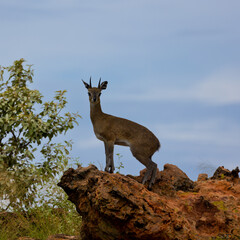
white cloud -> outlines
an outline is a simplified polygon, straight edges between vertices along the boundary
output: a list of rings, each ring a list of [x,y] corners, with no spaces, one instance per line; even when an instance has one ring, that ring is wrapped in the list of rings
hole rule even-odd
[[[196,122],[176,123],[162,124],[157,124],[156,129],[157,135],[161,137],[164,140],[169,140],[194,143],[216,145],[220,146],[224,146],[239,147],[240,141],[240,126],[232,123],[227,123],[222,120],[218,119],[212,119]]]
[[[215,74],[214,74],[208,77],[202,82],[201,82],[196,86],[193,89],[193,93],[192,98],[197,100],[211,103],[216,104],[223,104],[240,103],[240,71],[238,70],[232,69],[228,69]]]
[[[148,83],[148,88],[138,90],[136,85],[131,93],[123,94],[114,96],[114,100],[129,101],[161,101],[165,100],[170,101],[194,101],[201,102],[214,105],[220,105],[240,103],[240,73],[239,69],[226,69],[210,75],[194,84],[190,84],[184,88],[180,86],[167,86],[162,83],[157,83],[151,84],[151,79]],[[151,87],[154,86],[154,88]]]

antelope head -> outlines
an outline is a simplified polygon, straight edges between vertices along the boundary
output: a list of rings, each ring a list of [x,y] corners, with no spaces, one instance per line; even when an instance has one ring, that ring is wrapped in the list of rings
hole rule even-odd
[[[89,99],[90,103],[99,103],[100,101],[101,91],[106,89],[107,87],[108,82],[106,81],[105,81],[101,83],[101,77],[98,84],[98,87],[92,87],[91,80],[91,76],[90,79],[89,84],[88,84],[82,80],[85,86],[88,90]]]

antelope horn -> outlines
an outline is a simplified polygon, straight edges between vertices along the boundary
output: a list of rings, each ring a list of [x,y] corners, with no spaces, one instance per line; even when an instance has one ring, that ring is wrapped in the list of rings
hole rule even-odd
[[[98,84],[98,88],[100,89],[101,85],[101,77]]]
[[[90,88],[92,88],[91,81],[91,76],[90,79]]]

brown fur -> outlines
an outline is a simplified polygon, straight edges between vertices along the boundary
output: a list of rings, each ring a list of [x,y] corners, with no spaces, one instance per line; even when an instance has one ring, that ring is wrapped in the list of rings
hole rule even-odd
[[[91,78],[90,81],[90,85],[83,81],[84,85],[88,90],[90,105],[90,115],[96,137],[104,142],[105,146],[106,160],[106,166],[105,171],[112,173],[114,171],[113,152],[114,145],[129,146],[132,153],[134,157],[147,167],[147,171],[142,181],[143,185],[148,179],[151,175],[149,186],[150,189],[153,183],[154,183],[156,174],[157,164],[151,160],[152,155],[160,148],[160,142],[152,132],[145,127],[139,124],[126,119],[121,118],[117,117],[107,114],[103,113],[101,108],[100,101],[100,96],[102,90],[106,89],[107,85],[106,81],[102,83],[99,80],[98,88],[93,88],[91,85]]]

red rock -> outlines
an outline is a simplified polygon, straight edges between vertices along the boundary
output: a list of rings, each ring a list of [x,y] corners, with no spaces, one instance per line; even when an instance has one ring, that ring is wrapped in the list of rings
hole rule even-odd
[[[238,167],[235,169],[231,171],[228,171],[230,170],[224,168],[224,166],[220,166],[222,167],[218,167],[213,176],[212,179],[219,179],[221,180],[226,179],[231,180],[240,178],[239,177],[239,172],[240,172]]]
[[[171,240],[175,239],[182,240],[188,239],[197,240],[204,240],[212,237],[223,236],[233,237],[240,236],[240,183],[223,180],[210,180],[193,183],[182,171],[175,166],[171,165],[167,165],[163,171],[158,173],[157,180],[151,191],[137,181],[142,177],[131,177],[118,174],[112,174],[100,171],[95,166],[91,165],[86,168],[70,169],[64,173],[59,184],[65,191],[68,195],[70,200],[76,205],[77,210],[82,217],[81,238],[85,240],[135,240],[139,239],[144,240]],[[168,188],[172,194],[167,193]],[[164,186],[165,190],[159,189]]]
[[[208,175],[206,174],[199,174],[197,181],[204,181],[208,180]]]

